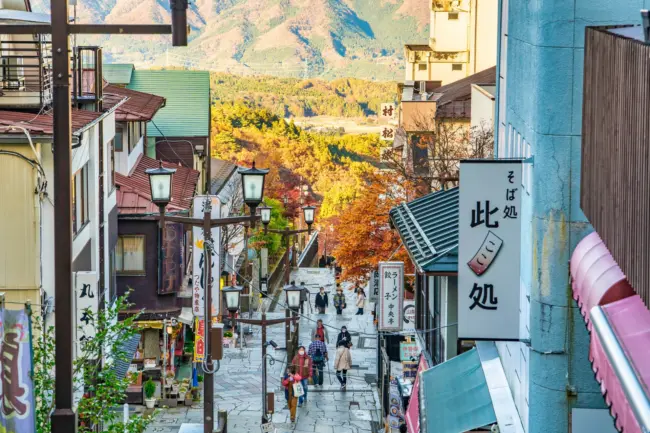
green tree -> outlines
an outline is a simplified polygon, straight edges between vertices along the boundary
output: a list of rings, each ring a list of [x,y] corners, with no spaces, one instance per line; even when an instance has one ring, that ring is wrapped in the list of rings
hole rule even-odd
[[[78,431],[82,433],[92,433],[94,425],[102,425],[105,433],[142,433],[152,419],[139,415],[132,415],[126,426],[122,419],[122,412],[113,410],[126,400],[126,391],[131,379],[127,377],[119,377],[116,373],[115,366],[119,361],[130,362],[132,354],[126,353],[122,348],[122,343],[134,336],[137,331],[133,325],[139,314],[128,317],[122,321],[117,320],[119,312],[127,309],[132,305],[127,302],[128,294],[117,299],[113,304],[97,313],[87,310],[93,332],[88,332],[81,343],[80,355],[75,359],[73,366],[76,392],[83,391],[83,397],[79,402],[77,411],[80,425]],[[50,433],[51,429],[50,416],[55,404],[54,382],[55,378],[55,349],[54,326],[45,326],[40,316],[34,319],[33,327],[39,337],[34,340],[34,369],[32,373],[36,398],[37,433]],[[81,327],[77,332],[84,332]]]

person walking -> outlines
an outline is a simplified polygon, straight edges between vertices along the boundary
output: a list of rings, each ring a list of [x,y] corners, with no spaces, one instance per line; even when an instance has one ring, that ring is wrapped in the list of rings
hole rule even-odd
[[[314,368],[313,369],[314,373],[313,379],[314,385],[322,386],[324,381],[324,366],[328,359],[327,347],[323,341],[321,334],[316,334],[316,337],[309,347],[308,351],[308,355],[312,360]]]
[[[296,367],[292,365],[288,367],[282,381],[282,384],[285,388],[285,395],[290,413],[290,419],[293,424],[296,420],[296,413],[297,401],[298,399],[295,393],[293,385],[297,383],[301,383],[301,376],[296,373]]]
[[[312,375],[313,370],[312,359],[307,355],[306,350],[304,346],[300,346],[298,349],[298,352],[294,357],[291,364],[297,368],[297,374],[301,376],[301,381],[303,388],[304,392],[304,396],[299,397],[298,402],[298,407],[302,406],[303,402],[306,402],[308,393],[308,382]]]
[[[338,285],[337,283],[336,294],[334,295],[333,302],[335,309],[336,307],[337,315],[341,315],[344,308],[346,308],[345,297],[339,283]]]
[[[317,335],[320,335],[321,342],[322,341],[326,343],[329,344],[329,340],[328,333],[327,329],[324,326],[322,319],[318,319],[317,323],[316,328],[313,329],[312,334],[312,341],[316,340]]]
[[[321,286],[320,289],[319,293],[316,295],[315,300],[315,306],[318,311],[319,314],[325,314],[326,312],[326,308],[328,307],[329,303],[328,295],[325,291],[325,288]]]
[[[343,326],[340,333],[339,334],[338,333],[336,346],[337,348],[342,345],[349,348],[352,347],[352,342],[350,333],[347,330],[346,326]]]
[[[339,381],[341,385],[341,390],[345,390],[347,385],[347,371],[351,369],[352,364],[352,360],[351,355],[349,348],[345,345],[341,344],[337,349],[334,363],[334,367],[336,371],[336,376]]]
[[[301,314],[304,314],[304,305],[306,304],[308,305],[310,309],[310,314],[311,312],[311,305],[309,301],[310,293],[309,289],[306,287],[305,282],[301,282],[300,285],[301,292],[300,297],[300,302]]]
[[[364,290],[360,287],[359,287],[357,292],[357,296],[356,305],[358,309],[356,315],[363,315],[364,313],[364,309],[366,298],[366,296]]]

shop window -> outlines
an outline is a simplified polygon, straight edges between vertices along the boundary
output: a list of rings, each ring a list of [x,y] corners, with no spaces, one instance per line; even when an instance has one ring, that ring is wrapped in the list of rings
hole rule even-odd
[[[118,274],[145,274],[145,235],[122,235],[124,236],[119,236],[116,249],[116,270]]]

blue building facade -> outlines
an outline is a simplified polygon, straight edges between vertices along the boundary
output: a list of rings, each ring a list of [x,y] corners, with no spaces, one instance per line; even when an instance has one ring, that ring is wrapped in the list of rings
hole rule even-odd
[[[585,26],[638,23],[640,9],[650,8],[650,0],[572,0],[556,1],[502,0],[499,13],[500,20],[497,71],[498,108],[495,129],[497,135],[496,156],[525,158],[522,242],[521,289],[522,342],[498,343],[499,354],[524,428],[530,433],[568,433],[571,428],[571,413],[574,408],[604,409],[605,404],[589,362],[589,339],[583,320],[572,297],[569,273],[569,259],[577,243],[592,230],[580,208],[580,167],[584,48]]]

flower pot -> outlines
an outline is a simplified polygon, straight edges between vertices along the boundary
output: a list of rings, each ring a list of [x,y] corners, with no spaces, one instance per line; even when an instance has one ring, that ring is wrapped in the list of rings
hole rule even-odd
[[[150,399],[145,399],[145,404],[147,409],[154,409],[156,401],[156,399],[154,398]]]

